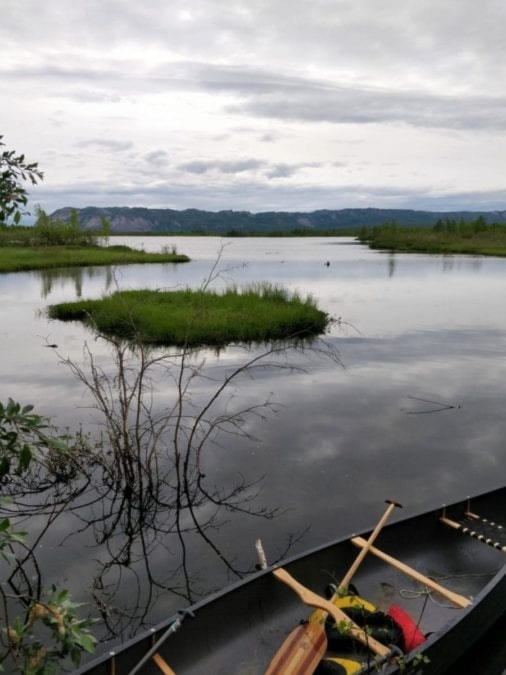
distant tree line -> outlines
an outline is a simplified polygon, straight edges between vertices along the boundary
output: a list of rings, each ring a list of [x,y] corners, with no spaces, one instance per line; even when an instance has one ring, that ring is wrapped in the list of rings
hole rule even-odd
[[[33,227],[28,227],[17,225],[0,225],[0,246],[25,246],[29,247],[52,246],[63,246],[86,247],[97,246],[110,235],[111,229],[109,221],[103,216],[101,223],[101,228],[95,231],[83,230],[80,225],[78,211],[72,208],[68,221],[50,217],[44,210],[37,208],[37,221]]]
[[[136,232],[144,234],[154,233],[176,235],[181,234],[232,236],[316,236],[342,234],[358,231],[362,226],[374,227],[390,221],[401,223],[403,227],[433,227],[439,219],[450,218],[471,220],[482,214],[488,220],[506,221],[506,212],[472,212],[460,211],[448,213],[410,210],[406,209],[365,209],[318,210],[310,212],[266,212],[256,213],[228,210],[213,212],[195,209],[180,210],[133,207],[87,207],[78,210],[80,222],[83,229],[95,229],[100,226],[100,217],[107,217],[114,233],[132,234]],[[66,207],[51,214],[53,218],[68,221],[71,210]]]
[[[373,242],[379,240],[386,240],[398,237],[420,236],[426,238],[431,235],[449,236],[451,238],[471,238],[484,233],[506,234],[506,223],[488,222],[482,214],[474,219],[468,220],[462,217],[457,219],[449,217],[439,218],[432,227],[424,227],[410,228],[393,220],[386,222],[379,226],[373,227],[361,227],[357,237],[362,241]]]

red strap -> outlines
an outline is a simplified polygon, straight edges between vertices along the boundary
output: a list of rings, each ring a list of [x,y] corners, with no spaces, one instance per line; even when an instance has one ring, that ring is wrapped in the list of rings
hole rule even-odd
[[[413,620],[399,605],[392,605],[387,614],[399,625],[403,632],[405,647],[405,651],[409,652],[423,643],[426,639]]]

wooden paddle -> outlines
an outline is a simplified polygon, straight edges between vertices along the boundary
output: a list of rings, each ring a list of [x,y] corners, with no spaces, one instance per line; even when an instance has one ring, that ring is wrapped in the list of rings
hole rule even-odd
[[[324,624],[325,618],[322,623],[318,621],[310,621],[299,626],[290,633],[270,663],[265,675],[309,675],[315,671],[325,654],[327,647],[327,639]],[[294,590],[305,604],[318,608],[322,612],[324,617],[330,614],[336,623],[343,626],[343,631],[358,640],[376,654],[384,658],[391,654],[391,650],[370,636],[350,619],[345,613],[334,604],[308,589],[297,581],[283,568],[273,569],[273,575]]]
[[[341,582],[339,586],[338,590],[347,589],[351,579],[357,570],[370,548],[373,544],[395,507],[402,508],[401,504],[392,500],[385,500],[388,505],[386,510],[368,539],[366,545],[360,552]]]
[[[390,652],[389,648],[385,646],[370,636],[361,628],[356,624],[338,607],[330,601],[313,592],[301,584],[295,579],[283,568],[277,568],[272,571],[274,576],[294,590],[304,603],[308,605],[319,609],[330,615],[338,626],[345,624],[343,627],[345,633],[358,640],[376,654],[382,656],[387,656]]]
[[[292,630],[282,644],[271,661],[265,675],[309,675],[314,672],[325,654],[327,647],[327,638],[323,626],[318,622],[306,622]],[[257,539],[255,543],[260,566],[263,570],[268,567],[261,540]]]
[[[334,594],[329,600],[332,604],[344,594],[346,594],[349,583],[363,560],[365,556],[372,546],[393,511],[397,507],[402,508],[401,504],[392,500],[386,500],[388,506],[383,515],[380,519],[369,537],[365,546],[360,552],[348,571],[343,578]],[[324,623],[327,617],[326,613],[319,609],[310,616],[309,621],[312,622]]]
[[[320,606],[317,610],[311,614],[308,623],[302,625],[291,631],[272,659],[265,675],[310,675],[315,670],[326,651],[327,641],[324,625],[329,612]],[[388,507],[373,531],[369,539],[371,546],[375,540],[395,507],[402,505],[387,499]],[[343,579],[339,588],[347,587],[354,574],[368,551],[361,551],[352,566]],[[260,562],[263,568],[268,566],[259,540],[257,546]],[[335,607],[334,603],[341,595],[337,590],[328,603]],[[345,621],[349,621],[348,617],[343,613]],[[381,648],[386,649],[382,644]]]
[[[447,589],[443,587],[432,579],[420,573],[413,568],[378,549],[369,545],[369,549],[372,554],[384,561],[414,580],[419,582],[439,593],[459,607],[464,608],[472,604],[471,600],[461,595]],[[354,537],[351,541],[354,545],[360,548],[364,548],[369,543],[360,537]]]
[[[301,625],[291,631],[271,661],[264,675],[310,675],[315,671],[325,654],[327,647],[327,639],[325,631],[322,625],[313,622],[309,622]]]

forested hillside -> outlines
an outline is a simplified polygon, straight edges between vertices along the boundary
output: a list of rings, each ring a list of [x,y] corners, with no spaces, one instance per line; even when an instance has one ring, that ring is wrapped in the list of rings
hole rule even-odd
[[[246,211],[233,211],[229,210],[214,212],[191,209],[184,210],[117,207],[104,208],[96,207],[88,207],[77,210],[82,229],[100,229],[102,217],[108,218],[113,232],[196,233],[234,234],[286,232],[297,230],[302,233],[357,229],[365,226],[370,227],[393,221],[403,226],[432,226],[441,218],[447,218],[471,220],[480,215],[484,216],[488,222],[506,222],[506,211],[486,212],[452,212],[448,213],[410,210],[365,208],[361,209],[319,210],[307,213],[299,212],[273,212],[253,213]],[[67,207],[58,210],[51,214],[51,218],[67,221],[70,217],[71,208]]]

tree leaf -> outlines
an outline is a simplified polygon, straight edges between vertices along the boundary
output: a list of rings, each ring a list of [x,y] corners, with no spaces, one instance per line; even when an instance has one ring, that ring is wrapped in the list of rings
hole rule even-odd
[[[26,470],[28,467],[32,458],[32,452],[28,445],[24,445],[21,450],[20,454],[20,458],[19,465],[22,470]]]

